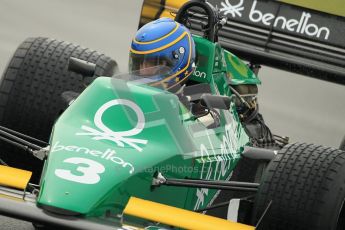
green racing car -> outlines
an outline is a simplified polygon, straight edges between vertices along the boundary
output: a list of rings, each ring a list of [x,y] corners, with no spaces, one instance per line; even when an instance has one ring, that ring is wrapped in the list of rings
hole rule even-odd
[[[103,54],[68,43],[45,38],[29,38],[20,45],[9,64],[0,85],[1,102],[0,109],[0,130],[2,145],[0,173],[0,214],[32,222],[36,229],[271,229],[344,229],[345,225],[345,151],[313,144],[299,143],[290,144],[287,137],[272,134],[259,111],[257,96],[260,81],[257,77],[259,66],[255,64],[248,64],[220,45],[218,35],[227,22],[211,4],[205,1],[192,0],[182,5],[176,14],[170,14],[178,22],[190,27],[202,15],[202,20],[198,22],[201,33],[193,35],[197,53],[196,69],[186,84],[173,93],[151,86],[157,83],[156,79],[142,76],[135,72],[118,74],[116,62]],[[143,12],[151,12],[144,5]]]

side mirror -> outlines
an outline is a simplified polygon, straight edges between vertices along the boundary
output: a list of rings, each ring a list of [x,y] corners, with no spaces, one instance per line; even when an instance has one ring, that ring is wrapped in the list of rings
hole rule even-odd
[[[231,103],[234,99],[234,98],[233,94],[231,97],[225,96],[214,95],[208,94],[203,94],[200,99],[200,104],[210,109],[214,108],[216,109],[229,110],[230,108]]]
[[[79,74],[83,75],[83,77],[93,77],[95,73],[96,65],[96,64],[79,59],[78,58],[70,57],[68,65],[68,70],[76,73]]]

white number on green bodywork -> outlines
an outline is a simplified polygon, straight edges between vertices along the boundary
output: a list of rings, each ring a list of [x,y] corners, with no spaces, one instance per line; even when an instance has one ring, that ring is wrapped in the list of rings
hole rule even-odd
[[[73,175],[73,171],[64,169],[56,169],[55,171],[55,175],[63,179],[79,183],[88,184],[95,184],[99,182],[100,178],[99,174],[102,174],[105,170],[104,166],[101,164],[93,160],[88,159],[84,158],[74,157],[72,158],[68,158],[63,161],[66,163],[74,164],[76,165],[76,169],[75,169],[78,173],[78,175],[74,174]]]

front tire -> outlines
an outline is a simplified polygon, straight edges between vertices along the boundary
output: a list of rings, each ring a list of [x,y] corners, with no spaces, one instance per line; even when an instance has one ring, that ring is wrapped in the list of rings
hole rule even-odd
[[[67,42],[46,38],[38,37],[36,38],[28,38],[18,47],[3,74],[0,84],[0,125],[42,140],[48,141],[54,122],[58,115],[64,108],[65,104],[61,97],[61,93],[65,91],[74,91],[79,93],[83,91],[85,87],[82,75],[71,72],[67,70],[68,62],[71,56],[97,64],[94,78],[101,76],[111,76],[117,69],[117,63],[111,58],[92,50]],[[21,149],[16,148],[0,140],[0,158],[10,166],[26,169],[34,172],[36,181],[42,168],[42,163],[34,158],[30,155],[24,153]]]
[[[270,162],[261,182],[260,188],[257,195],[254,206],[254,217],[253,224],[256,225],[270,201],[272,201],[272,205],[264,217],[259,229],[305,230],[309,229],[318,230],[336,230],[345,229],[345,209],[344,205],[345,193],[345,152],[338,149],[308,144],[298,144],[286,145],[279,153],[275,159]]]

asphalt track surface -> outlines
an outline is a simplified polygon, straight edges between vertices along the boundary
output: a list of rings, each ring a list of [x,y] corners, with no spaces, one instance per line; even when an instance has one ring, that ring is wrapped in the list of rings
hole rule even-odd
[[[121,71],[127,71],[128,51],[131,39],[137,28],[141,6],[141,0],[132,0],[128,1],[118,0],[19,0],[0,0],[0,71],[2,72],[17,46],[28,37],[49,37],[76,43],[104,53],[114,58],[118,63]],[[286,72],[263,67],[259,75],[263,85],[259,87],[259,95],[260,109],[264,116],[266,122],[274,133],[289,136],[292,141],[315,143],[334,147],[338,147],[342,138],[345,134],[345,86],[338,85]],[[0,218],[0,229],[33,229],[30,223],[15,220],[8,218]]]

